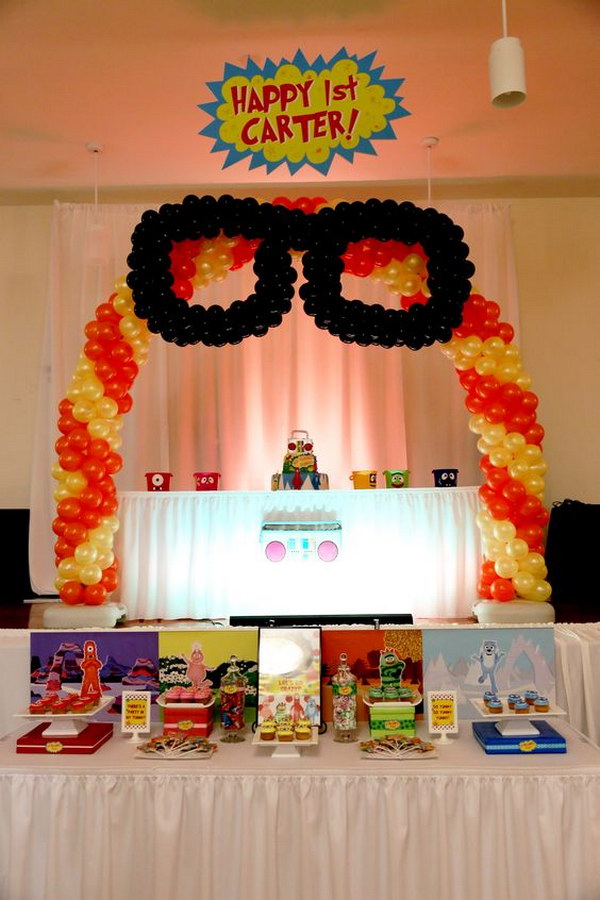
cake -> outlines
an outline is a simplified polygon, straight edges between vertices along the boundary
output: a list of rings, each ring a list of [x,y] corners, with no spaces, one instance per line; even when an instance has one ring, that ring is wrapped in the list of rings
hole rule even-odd
[[[535,712],[548,712],[550,707],[548,698],[539,696],[534,700],[534,706]]]
[[[288,440],[287,449],[283,459],[282,472],[273,474],[271,484],[272,490],[325,490],[329,488],[328,476],[318,472],[317,458],[314,452],[314,445],[306,430],[293,430]]]

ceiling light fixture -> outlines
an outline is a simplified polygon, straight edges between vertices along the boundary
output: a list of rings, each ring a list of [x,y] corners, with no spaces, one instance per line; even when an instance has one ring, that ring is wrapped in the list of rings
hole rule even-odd
[[[519,38],[508,36],[506,8],[506,0],[502,0],[503,37],[495,41],[491,46],[489,60],[489,70],[491,101],[494,106],[501,108],[508,108],[516,106],[522,103],[526,97],[525,65],[523,49]]]

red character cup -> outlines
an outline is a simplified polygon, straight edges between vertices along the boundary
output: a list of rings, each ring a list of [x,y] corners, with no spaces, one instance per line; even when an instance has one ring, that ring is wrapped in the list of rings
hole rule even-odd
[[[147,485],[147,491],[156,491],[161,492],[170,490],[170,482],[172,477],[172,473],[164,472],[149,472],[145,474]]]
[[[219,472],[195,472],[193,476],[194,477],[197,491],[213,491],[218,490],[219,480],[221,476]]]

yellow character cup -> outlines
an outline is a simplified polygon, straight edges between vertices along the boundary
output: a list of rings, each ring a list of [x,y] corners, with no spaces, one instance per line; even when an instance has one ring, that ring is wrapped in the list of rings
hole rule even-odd
[[[374,470],[356,470],[350,475],[350,479],[353,483],[354,489],[375,489],[377,486],[377,472]]]

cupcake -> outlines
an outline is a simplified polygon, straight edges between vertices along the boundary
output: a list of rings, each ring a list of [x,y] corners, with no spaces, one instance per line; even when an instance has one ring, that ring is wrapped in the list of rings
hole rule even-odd
[[[533,706],[538,696],[538,691],[529,690],[524,692],[524,699],[528,704],[529,706]]]
[[[263,741],[273,741],[275,737],[276,728],[275,724],[273,720],[266,720],[261,723],[260,729],[260,739]]]
[[[29,713],[33,715],[39,714],[48,711],[50,704],[46,700],[40,699],[29,704]]]
[[[529,704],[524,700],[520,700],[514,704],[514,712],[518,714],[527,714],[529,711]]]
[[[182,690],[180,696],[180,702],[189,704],[194,702],[194,690]]]
[[[77,697],[70,701],[70,707],[72,712],[76,714],[80,714],[84,713],[88,711],[88,705],[87,701],[81,698]]]
[[[495,714],[497,715],[503,713],[503,706],[502,702],[497,698],[488,700],[487,709],[490,714]]]
[[[535,711],[540,713],[549,711],[549,701],[547,697],[538,696],[534,702],[534,707]]]
[[[519,694],[511,693],[508,697],[508,705],[510,709],[514,709],[516,703],[522,699]]]
[[[291,726],[286,725],[277,729],[277,737],[278,741],[283,742],[289,742],[293,741],[294,732]]]
[[[67,698],[56,698],[52,703],[49,710],[53,715],[62,714],[66,714],[69,710],[71,701]]]
[[[383,690],[378,687],[371,687],[369,691],[369,702],[373,704],[374,703],[380,703],[383,699]]]
[[[407,687],[400,687],[398,691],[400,701],[409,702],[413,700],[413,692],[412,688],[405,686]]]
[[[166,692],[165,699],[167,703],[181,702],[180,701],[182,689],[181,686],[171,686]]]
[[[394,685],[389,685],[384,688],[383,696],[384,702],[390,702],[398,699],[399,694],[397,689]]]
[[[494,692],[490,691],[486,691],[483,696],[483,702],[486,707],[488,706],[490,700],[496,700],[497,696]]]
[[[297,724],[295,730],[295,738],[298,740],[304,740],[302,741],[310,740],[311,736],[311,730],[310,726],[306,725]]]

